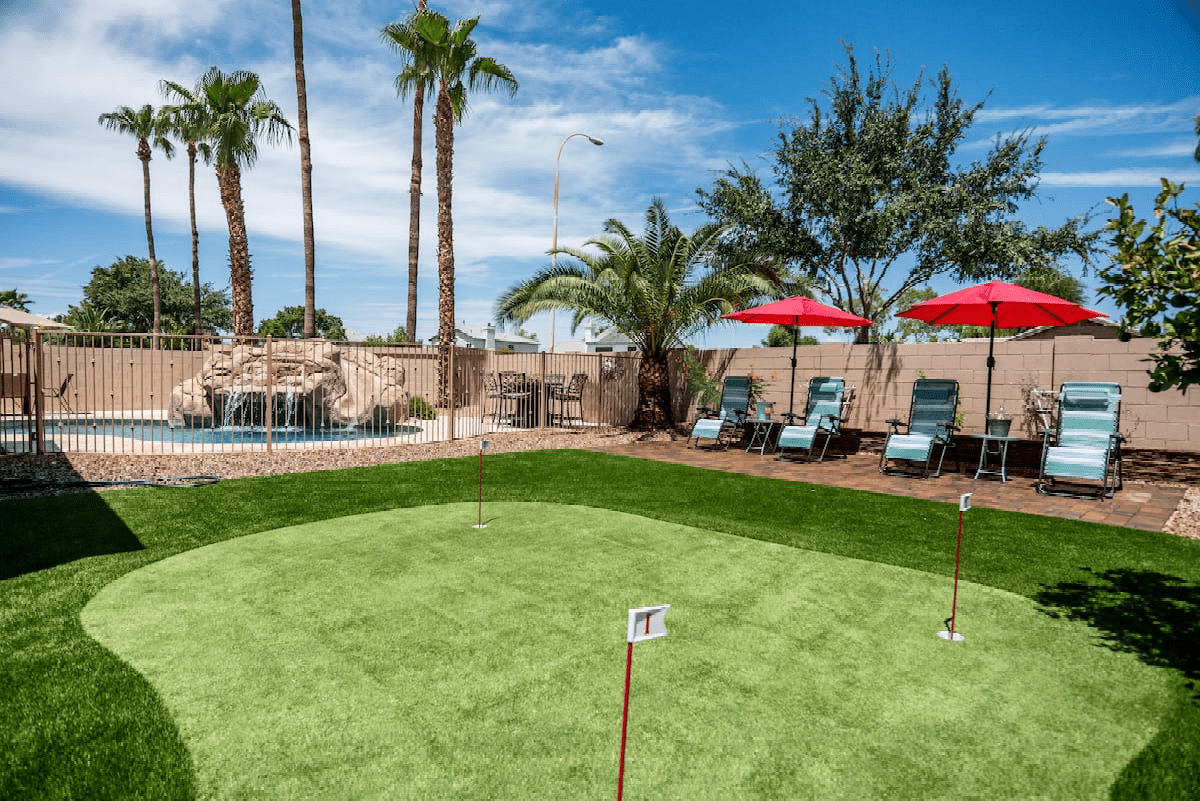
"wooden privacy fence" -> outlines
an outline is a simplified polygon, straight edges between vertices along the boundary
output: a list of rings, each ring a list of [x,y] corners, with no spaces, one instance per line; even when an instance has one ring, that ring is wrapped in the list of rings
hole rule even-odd
[[[619,426],[629,423],[636,405],[637,354],[520,354],[460,348],[453,351],[450,405],[437,407],[437,350],[430,348],[312,340],[240,339],[164,335],[157,350],[148,335],[56,333],[34,330],[30,335],[0,338],[0,450],[7,452],[50,452],[153,453],[355,447],[420,443],[547,426]],[[521,397],[492,397],[488,379],[502,373],[521,376]],[[566,390],[573,375],[583,391],[571,396],[568,416],[563,414]]]

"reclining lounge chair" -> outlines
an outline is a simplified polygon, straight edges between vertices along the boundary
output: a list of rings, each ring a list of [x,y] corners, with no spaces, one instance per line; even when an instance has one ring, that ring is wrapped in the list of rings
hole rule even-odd
[[[1057,428],[1045,430],[1039,480],[1037,487],[1040,493],[1083,497],[1110,498],[1122,485],[1120,469],[1120,447],[1123,437],[1119,432],[1121,389],[1116,383],[1069,382],[1062,384],[1058,399]],[[1091,493],[1082,487],[1070,488],[1057,482],[1064,479],[1072,483],[1083,481],[1096,481],[1100,484]]]
[[[919,379],[914,383],[908,424],[896,419],[888,419],[889,429],[879,464],[880,472],[890,474],[900,472],[889,467],[888,460],[901,460],[923,464],[922,477],[929,477],[935,450],[939,453],[936,469],[931,475],[939,476],[947,447],[953,447],[953,433],[958,427],[954,424],[958,395],[958,381],[946,379]],[[907,431],[901,434],[902,427]]]
[[[702,416],[695,421],[687,442],[689,447],[699,447],[700,438],[709,438],[714,440],[712,444],[714,448],[722,442],[724,436],[740,429],[748,413],[751,380],[748,376],[728,376],[724,382],[719,407],[699,407],[698,411]]]
[[[788,459],[785,449],[804,450],[808,461],[822,461],[830,440],[840,432],[840,426],[854,391],[854,387],[846,388],[842,377],[815,377],[809,383],[804,421],[803,425],[788,425],[781,430],[776,445],[779,452],[778,460]]]

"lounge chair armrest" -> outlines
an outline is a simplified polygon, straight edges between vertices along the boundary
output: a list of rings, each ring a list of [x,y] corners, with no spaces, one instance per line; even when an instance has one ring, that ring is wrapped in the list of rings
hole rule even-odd
[[[791,412],[780,413],[780,418],[784,420],[786,425],[794,425],[796,419],[804,417],[802,414]]]
[[[898,433],[901,427],[907,428],[907,423],[897,419],[889,419],[885,422],[889,425],[889,433]]]
[[[697,411],[698,415],[710,417],[717,416],[718,410],[713,407],[707,406],[698,406]]]

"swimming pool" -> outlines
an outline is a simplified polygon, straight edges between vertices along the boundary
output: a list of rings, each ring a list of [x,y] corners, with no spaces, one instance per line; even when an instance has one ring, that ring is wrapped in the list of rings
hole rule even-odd
[[[96,436],[116,436],[144,441],[183,444],[262,444],[267,442],[268,430],[266,426],[233,425],[208,428],[173,425],[169,421],[160,419],[137,419],[100,418],[88,420],[46,420],[47,437]],[[400,436],[410,436],[421,432],[421,427],[413,425],[384,425],[386,426],[309,428],[298,426],[280,426],[270,429],[271,443],[313,443],[379,439]],[[4,428],[14,431],[12,422],[5,422]]]

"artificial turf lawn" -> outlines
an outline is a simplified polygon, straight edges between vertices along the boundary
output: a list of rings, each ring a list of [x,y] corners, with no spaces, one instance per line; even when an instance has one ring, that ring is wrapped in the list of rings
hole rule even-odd
[[[86,635],[78,619],[81,608],[107,584],[137,568],[190,549],[261,531],[353,514],[438,503],[470,501],[476,497],[477,459],[467,458],[229,481],[193,489],[146,489],[11,501],[0,503],[0,742],[0,798],[188,798],[197,792],[191,759],[161,699],[141,676]],[[1175,678],[1170,708],[1151,744],[1135,757],[1113,786],[1113,798],[1200,798],[1200,705],[1192,682],[1200,673],[1196,642],[1200,624],[1200,543],[1171,535],[976,508],[968,513],[965,578],[1033,598],[1067,587],[1073,597],[1051,600],[1048,606],[1092,624],[1097,644],[1130,651]],[[580,451],[554,451],[489,455],[485,468],[487,501],[545,501],[614,509],[719,532],[947,575],[952,575],[955,506]],[[1130,587],[1112,576],[1140,578]]]
[[[1102,798],[1125,763],[1149,741],[1166,706],[1168,677],[1125,655],[1093,647],[1086,629],[1039,614],[1029,599],[983,586],[960,586],[959,625],[970,633],[970,645],[948,644],[935,636],[948,609],[952,585],[943,576],[754,541],[611,511],[553,504],[488,504],[489,529],[474,530],[474,505],[454,504],[353,516],[272,531],[191,551],[133,572],[104,588],[83,611],[84,629],[146,676],[162,696],[195,760],[201,794],[215,797],[572,798],[603,796],[615,782],[627,608],[671,601],[670,639],[637,649],[638,679],[628,787],[643,798],[862,798],[1005,797]]]

